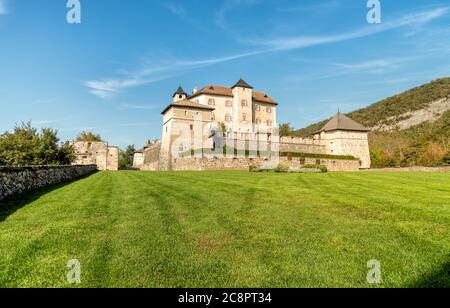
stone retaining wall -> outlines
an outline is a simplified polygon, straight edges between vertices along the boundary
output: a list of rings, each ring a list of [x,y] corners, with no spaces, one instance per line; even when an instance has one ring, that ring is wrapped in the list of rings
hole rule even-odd
[[[248,170],[251,165],[260,167],[266,164],[274,164],[274,168],[277,164],[261,158],[223,158],[205,157],[203,158],[179,158],[174,160],[171,165],[172,167],[171,171],[195,171],[218,170]],[[327,166],[329,171],[360,171],[360,163],[356,160],[345,160],[319,159],[307,158],[303,160],[298,158],[293,158],[281,157],[279,162],[293,168],[299,168],[307,164],[312,164],[314,165],[319,164]],[[148,170],[153,170],[149,168]]]
[[[450,166],[442,166],[432,167],[416,166],[412,166],[414,167],[396,168],[388,168],[372,169],[369,171],[374,172],[450,172]]]
[[[19,167],[0,167],[0,201],[10,196],[17,195],[22,193],[72,180],[93,173],[97,171],[97,165],[77,165],[73,166],[41,166]]]

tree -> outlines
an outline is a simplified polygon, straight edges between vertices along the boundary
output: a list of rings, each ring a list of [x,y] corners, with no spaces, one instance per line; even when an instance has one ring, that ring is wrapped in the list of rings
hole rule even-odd
[[[59,139],[57,136],[57,130],[47,128],[43,128],[40,132],[32,126],[30,122],[17,125],[12,133],[6,132],[0,136],[0,165],[11,165],[15,166],[32,165],[61,165],[70,164],[74,159],[73,149],[67,143],[63,145],[59,143]]]
[[[133,159],[135,151],[136,151],[134,145],[128,145],[126,149],[120,151],[119,163],[119,167],[120,169],[124,169],[129,168],[133,166]]]
[[[284,123],[279,125],[279,131],[280,137],[284,137],[289,136],[293,133],[294,129],[291,125],[290,123]]]
[[[79,133],[76,138],[76,141],[81,142],[101,142],[103,141],[100,135],[99,134],[95,134],[91,132],[86,131],[82,131],[84,132]]]

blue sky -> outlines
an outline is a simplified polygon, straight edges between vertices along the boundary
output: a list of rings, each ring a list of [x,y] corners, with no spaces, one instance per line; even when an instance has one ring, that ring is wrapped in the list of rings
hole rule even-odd
[[[32,120],[34,125],[57,128],[63,140],[74,138],[79,131],[90,130],[99,133],[113,145],[124,146],[128,144],[142,145],[147,140],[161,137],[161,112],[171,101],[171,96],[180,83],[188,92],[195,86],[201,87],[207,84],[231,85],[242,77],[258,90],[265,91],[279,102],[278,120],[300,128],[333,115],[339,109],[349,112],[410,88],[440,77],[450,76],[450,3],[446,0],[382,0],[382,24],[367,24],[367,0],[284,1],[280,0],[181,0],[165,1],[81,0],[82,23],[78,25],[66,23],[66,0],[0,0],[0,131],[11,130],[17,122]]]

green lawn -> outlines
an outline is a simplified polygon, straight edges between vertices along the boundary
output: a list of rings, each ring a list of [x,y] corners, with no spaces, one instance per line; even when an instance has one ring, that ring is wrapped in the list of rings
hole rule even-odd
[[[368,260],[377,259],[382,263],[383,287],[450,287],[450,174],[424,173],[340,173],[318,174],[265,174],[243,172],[165,173],[122,172],[101,172],[75,182],[29,194],[19,199],[5,202],[0,206],[0,287],[71,287],[66,281],[68,259],[80,259],[82,274],[82,287],[373,287],[366,282]]]

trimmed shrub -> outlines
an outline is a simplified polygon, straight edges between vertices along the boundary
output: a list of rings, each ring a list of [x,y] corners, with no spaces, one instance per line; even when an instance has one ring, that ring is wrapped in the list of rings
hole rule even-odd
[[[281,173],[287,173],[289,171],[289,167],[285,165],[280,163],[274,170],[274,172]]]
[[[309,169],[317,169],[321,171],[322,173],[326,173],[328,172],[328,168],[324,165],[315,165],[310,164],[306,165],[302,168]]]

